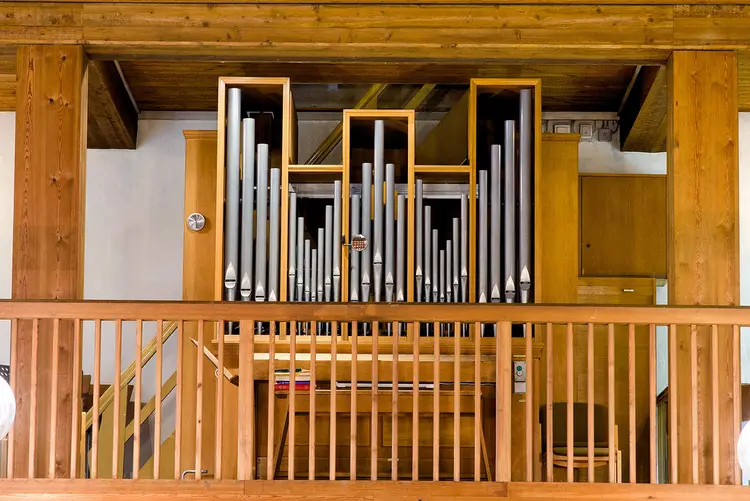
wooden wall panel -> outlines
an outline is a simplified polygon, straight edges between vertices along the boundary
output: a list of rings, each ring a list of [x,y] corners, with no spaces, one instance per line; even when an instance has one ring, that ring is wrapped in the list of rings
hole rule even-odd
[[[580,255],[581,259],[580,274],[586,276],[611,276],[615,277],[636,276],[666,278],[667,272],[667,227],[666,176],[632,175],[582,175],[580,179],[580,229]]]
[[[83,246],[85,205],[85,157],[87,94],[87,59],[81,46],[23,46],[18,49],[17,108],[15,134],[14,215],[12,288],[12,299],[81,299],[83,295]],[[52,322],[40,322],[39,351],[36,475],[46,473],[48,423],[53,419],[58,421],[56,447],[57,475],[66,475],[70,450],[73,373],[73,322],[61,322],[60,333],[57,416],[50,416],[49,399],[51,388]],[[30,366],[32,339],[30,322],[20,322],[15,362],[22,362],[18,375],[17,398],[15,472],[25,472],[29,423]]]
[[[669,303],[676,305],[734,305],[739,303],[738,164],[738,126],[737,55],[733,52],[674,52],[668,67],[668,261]],[[723,483],[734,478],[734,443],[732,419],[732,346],[730,333],[720,328],[718,349],[719,365],[720,474],[719,481]],[[711,482],[711,433],[704,430],[711,430],[711,384],[708,366],[710,347],[710,328],[700,328],[697,341],[700,355],[698,360],[699,480]],[[691,455],[691,398],[678,398],[679,480],[686,483],[692,481]],[[679,329],[678,336],[677,377],[679,381],[690,381],[690,329]]]

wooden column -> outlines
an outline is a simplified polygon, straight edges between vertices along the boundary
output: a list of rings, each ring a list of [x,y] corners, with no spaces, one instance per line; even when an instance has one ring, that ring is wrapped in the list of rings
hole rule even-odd
[[[735,52],[687,51],[673,53],[668,65],[668,273],[669,303],[675,305],[735,305],[739,303],[738,167],[738,88],[737,57]],[[710,351],[710,328],[699,328],[697,335],[698,361],[698,466],[697,477],[700,482],[712,482],[712,445]],[[720,329],[718,350],[719,362],[719,404],[720,456],[719,483],[733,481],[735,463],[732,421],[732,354],[731,331]],[[679,483],[693,482],[691,438],[690,341],[690,329],[679,329],[677,338],[678,444]]]
[[[87,97],[87,58],[81,46],[20,46],[17,55],[16,122],[12,299],[81,299],[83,295],[83,256]],[[52,323],[40,322],[37,394],[36,443],[36,476],[46,476],[48,462],[49,422],[57,420],[56,476],[68,475],[72,426],[72,404],[78,396],[72,396],[73,372],[73,322],[60,322],[59,374],[51,375]],[[17,394],[18,405],[15,428],[15,473],[24,477],[28,469],[29,416],[31,387],[31,322],[21,322],[14,363],[19,363]],[[57,381],[59,400],[56,416],[50,416],[49,404],[53,381]]]

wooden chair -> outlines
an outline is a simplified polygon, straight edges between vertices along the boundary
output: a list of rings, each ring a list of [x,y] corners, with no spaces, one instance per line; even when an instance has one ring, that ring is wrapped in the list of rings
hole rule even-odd
[[[573,404],[573,467],[577,482],[580,470],[588,470],[588,403],[579,402]],[[552,416],[552,462],[554,467],[567,468],[568,463],[567,426],[567,403],[563,402],[553,403]],[[609,465],[609,448],[607,427],[608,417],[607,406],[594,404],[594,459],[593,464],[595,468]],[[541,459],[543,475],[546,471],[547,452],[546,435],[546,407],[541,407],[540,412],[540,424],[542,440]],[[614,429],[615,473],[615,482],[622,483],[622,453],[619,448],[618,437],[618,428],[616,424]],[[544,479],[550,481],[553,479]]]

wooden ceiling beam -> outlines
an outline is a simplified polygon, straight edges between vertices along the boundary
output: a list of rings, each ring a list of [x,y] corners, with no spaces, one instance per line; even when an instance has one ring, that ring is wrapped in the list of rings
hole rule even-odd
[[[89,101],[87,147],[97,149],[135,149],[136,145],[138,125],[138,113],[129,95],[124,82],[116,67],[116,63],[112,61],[89,61]]]
[[[630,91],[622,106],[620,113],[620,135],[621,151],[640,152],[666,152],[666,135],[667,123],[666,119],[667,97],[667,75],[665,66],[647,66],[640,69],[637,74]]]

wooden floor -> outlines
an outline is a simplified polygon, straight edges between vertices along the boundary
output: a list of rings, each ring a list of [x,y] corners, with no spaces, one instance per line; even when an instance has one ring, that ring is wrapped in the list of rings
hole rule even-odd
[[[0,500],[31,499],[91,501],[106,500],[141,500],[151,497],[176,501],[187,500],[252,499],[295,500],[308,499],[316,501],[341,500],[404,501],[446,501],[457,498],[474,500],[500,498],[519,500],[576,500],[601,499],[610,501],[623,500],[635,500],[714,501],[748,499],[750,488],[737,486],[618,484],[514,483],[395,482],[385,481],[376,482],[284,481],[198,481],[62,480],[15,480],[3,481],[0,491]]]

